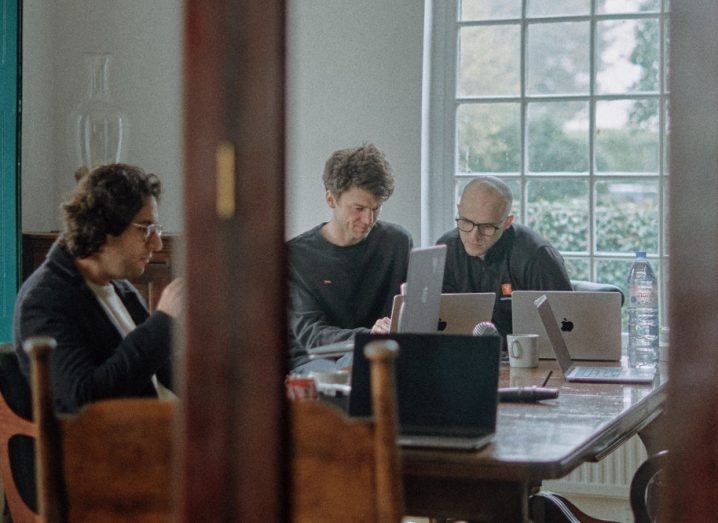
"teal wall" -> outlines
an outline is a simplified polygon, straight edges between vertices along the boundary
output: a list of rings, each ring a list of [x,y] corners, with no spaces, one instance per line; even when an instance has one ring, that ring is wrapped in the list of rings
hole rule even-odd
[[[12,317],[19,276],[19,236],[18,232],[19,200],[18,182],[19,162],[19,142],[18,138],[19,120],[18,108],[19,90],[19,71],[18,50],[20,14],[20,0],[0,0],[0,219],[0,342],[12,340]]]

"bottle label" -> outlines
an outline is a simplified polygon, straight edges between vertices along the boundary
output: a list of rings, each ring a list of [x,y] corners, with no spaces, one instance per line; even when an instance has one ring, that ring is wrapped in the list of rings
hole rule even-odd
[[[630,303],[635,306],[646,305],[655,306],[655,291],[651,285],[645,285],[635,284],[631,286],[630,293]]]

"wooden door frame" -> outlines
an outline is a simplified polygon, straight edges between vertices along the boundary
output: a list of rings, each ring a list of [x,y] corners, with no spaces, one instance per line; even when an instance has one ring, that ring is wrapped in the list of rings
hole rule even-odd
[[[286,427],[282,379],[286,371],[286,312],[284,225],[284,168],[285,2],[274,0],[186,0],[185,7],[184,88],[184,195],[186,246],[186,320],[183,335],[183,412],[180,433],[181,518],[186,521],[277,521],[284,518],[284,491]]]
[[[714,521],[718,486],[718,447],[715,442],[718,418],[718,353],[716,346],[718,331],[718,212],[715,208],[718,200],[718,34],[718,5],[713,0],[671,1],[670,88],[670,224],[670,287],[669,291],[670,335],[670,375],[666,425],[670,454],[661,521]]]

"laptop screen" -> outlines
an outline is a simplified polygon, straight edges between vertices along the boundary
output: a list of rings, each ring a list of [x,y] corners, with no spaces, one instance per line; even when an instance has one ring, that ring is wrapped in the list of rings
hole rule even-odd
[[[399,354],[395,363],[400,434],[453,436],[464,437],[480,436],[495,430],[496,419],[500,337],[494,336],[482,336],[398,334],[378,336],[356,334],[351,382],[352,386],[349,401],[349,415],[366,417],[371,415],[371,403],[368,362],[363,354],[364,348],[369,341],[388,338],[396,341],[399,345]]]
[[[409,260],[404,304],[401,310],[398,331],[406,333],[429,333],[436,332],[438,323],[441,292],[443,281],[446,253],[446,245],[439,245],[431,247],[412,249]]]

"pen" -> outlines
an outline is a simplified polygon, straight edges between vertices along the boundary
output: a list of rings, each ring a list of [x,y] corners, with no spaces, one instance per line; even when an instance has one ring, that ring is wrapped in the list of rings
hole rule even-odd
[[[550,370],[543,382],[541,386],[542,387],[544,387],[547,383],[549,380],[551,376],[553,371],[551,370]]]

